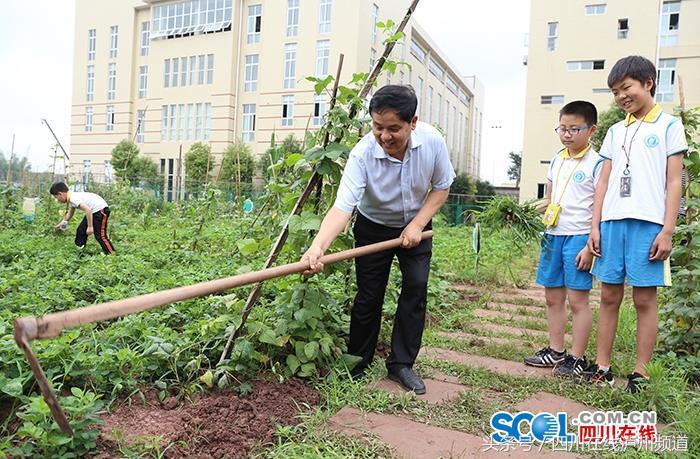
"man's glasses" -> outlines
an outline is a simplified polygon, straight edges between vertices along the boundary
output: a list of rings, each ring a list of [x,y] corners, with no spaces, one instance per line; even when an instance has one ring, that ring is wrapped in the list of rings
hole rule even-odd
[[[587,126],[579,127],[575,127],[567,128],[563,126],[559,126],[554,129],[555,132],[560,135],[565,135],[567,132],[573,136],[574,136],[587,129],[591,126]]]

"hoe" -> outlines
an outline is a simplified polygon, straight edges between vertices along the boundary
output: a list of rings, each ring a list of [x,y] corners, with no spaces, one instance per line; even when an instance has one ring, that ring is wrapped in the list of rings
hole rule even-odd
[[[129,298],[50,314],[40,317],[24,317],[16,319],[14,323],[14,337],[17,344],[24,352],[44,398],[51,411],[53,417],[65,434],[73,435],[73,431],[65,414],[56,396],[52,390],[40,364],[29,345],[32,340],[57,337],[63,330],[94,322],[111,319],[176,302],[219,292],[229,289],[309,270],[309,263],[300,261],[258,271]],[[323,256],[319,261],[325,265],[398,247],[402,244],[402,238],[397,238],[386,241]],[[432,238],[432,231],[427,231],[422,233],[422,239]]]

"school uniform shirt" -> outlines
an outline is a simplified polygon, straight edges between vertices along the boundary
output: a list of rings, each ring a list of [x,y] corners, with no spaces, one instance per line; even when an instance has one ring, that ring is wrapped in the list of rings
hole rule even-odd
[[[414,218],[421,208],[430,190],[444,190],[450,187],[455,176],[444,139],[435,128],[419,121],[411,134],[403,161],[393,158],[383,150],[372,133],[365,135],[351,151],[345,167],[334,206],[346,212],[352,212],[356,206],[359,212],[373,222],[389,227],[400,228],[405,226]]]
[[[103,198],[96,194],[88,192],[76,192],[70,191],[68,194],[68,198],[71,208],[79,208],[81,204],[85,204],[90,209],[93,214],[109,206]]]
[[[554,235],[580,235],[590,233],[592,225],[592,213],[595,190],[598,180],[603,158],[589,145],[585,150],[572,157],[566,148],[557,153],[551,162],[547,175],[552,190],[551,197],[551,202],[561,205],[558,223],[555,227],[547,228],[546,233]]]
[[[631,114],[608,129],[600,152],[601,157],[612,160],[612,167],[602,209],[602,221],[628,219],[636,219],[664,225],[667,159],[672,155],[684,153],[688,148],[682,123],[679,118],[663,112],[658,104],[639,121]],[[631,182],[631,191],[628,197],[620,197],[621,179],[624,175],[627,159],[622,147],[623,141],[629,156],[629,175]]]

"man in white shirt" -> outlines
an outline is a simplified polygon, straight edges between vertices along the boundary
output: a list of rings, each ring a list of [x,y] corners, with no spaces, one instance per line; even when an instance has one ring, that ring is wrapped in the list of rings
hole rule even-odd
[[[390,379],[419,394],[425,393],[425,385],[412,369],[420,347],[425,319],[428,278],[432,248],[432,240],[421,240],[422,231],[431,228],[431,219],[444,203],[455,175],[443,137],[432,126],[418,122],[415,114],[417,103],[415,92],[409,86],[389,85],[377,90],[369,105],[372,122],[372,132],[363,137],[351,152],[344,170],[335,204],[323,220],[318,234],[302,258],[310,263],[308,274],[320,272],[324,267],[318,260],[348,223],[356,207],[358,212],[353,231],[357,247],[399,237],[404,238],[400,248],[360,257],[355,260],[358,289],[351,314],[349,353],[362,359],[352,372],[353,377],[360,377],[372,361],[380,329],[383,300],[394,256],[398,257],[402,278],[402,289],[399,297],[392,336],[391,351],[386,363]]]
[[[115,254],[113,246],[107,235],[107,226],[110,210],[105,200],[97,194],[86,192],[73,192],[69,190],[66,184],[61,181],[52,185],[50,189],[50,193],[57,201],[68,204],[67,211],[62,220],[55,228],[62,230],[67,229],[68,221],[73,217],[76,208],[80,208],[86,214],[76,230],[75,243],[80,248],[84,247],[87,241],[89,235],[93,234],[105,254]]]

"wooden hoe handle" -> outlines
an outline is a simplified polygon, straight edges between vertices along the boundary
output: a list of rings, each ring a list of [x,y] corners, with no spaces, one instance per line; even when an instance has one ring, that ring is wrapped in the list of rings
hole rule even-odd
[[[89,323],[116,318],[160,306],[184,300],[207,295],[240,286],[256,283],[274,278],[305,271],[310,268],[309,263],[300,261],[249,273],[138,296],[130,298],[50,314],[40,317],[27,317],[17,318],[14,322],[14,337],[17,344],[23,351],[35,376],[42,394],[49,407],[53,417],[66,435],[73,435],[73,431],[30,345],[31,340],[57,337],[63,330]],[[321,257],[318,261],[325,265],[401,246],[402,238],[394,239],[343,251]],[[432,231],[424,231],[421,239],[432,238]]]

